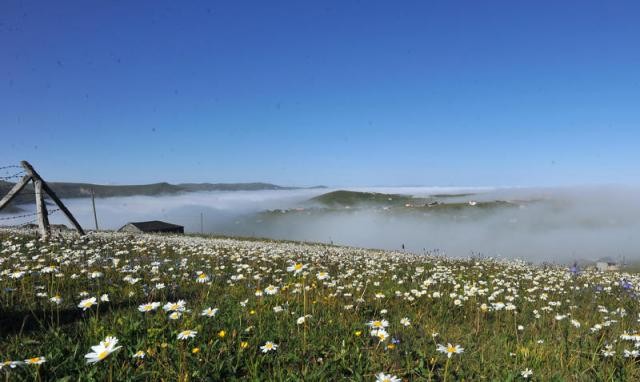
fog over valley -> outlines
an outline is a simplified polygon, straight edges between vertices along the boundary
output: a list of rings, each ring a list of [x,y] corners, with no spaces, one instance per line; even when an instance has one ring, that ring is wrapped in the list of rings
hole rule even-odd
[[[437,250],[452,256],[467,256],[473,254],[519,258],[536,262],[551,261],[595,260],[604,257],[629,261],[640,260],[640,194],[635,187],[603,187],[543,188],[404,187],[348,188],[353,191],[391,194],[373,203],[365,201],[351,205],[324,205],[314,198],[324,195],[331,195],[332,189],[192,192],[165,196],[136,196],[101,198],[95,200],[100,229],[117,229],[128,222],[160,220],[183,225],[186,232],[201,232],[228,235],[265,237],[279,239],[314,241],[344,245],[392,249],[402,249],[418,253]],[[91,200],[87,198],[71,198],[63,200],[85,229],[94,229]],[[69,224],[59,211],[49,217],[52,223]],[[396,195],[416,197],[398,202]],[[20,206],[27,211],[33,210],[33,203]]]

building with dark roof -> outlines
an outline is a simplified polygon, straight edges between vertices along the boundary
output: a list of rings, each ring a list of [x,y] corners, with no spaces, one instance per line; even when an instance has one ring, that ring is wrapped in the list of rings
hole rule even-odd
[[[117,231],[121,232],[144,233],[177,233],[184,234],[184,228],[183,226],[155,220],[156,221],[136,222],[132,222],[128,223],[122,227]]]

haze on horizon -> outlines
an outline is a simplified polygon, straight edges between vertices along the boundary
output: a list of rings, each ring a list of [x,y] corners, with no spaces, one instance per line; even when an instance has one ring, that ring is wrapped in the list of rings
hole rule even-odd
[[[187,232],[311,241],[363,247],[399,250],[403,244],[406,250],[417,253],[439,250],[441,254],[459,257],[475,254],[523,259],[535,262],[549,261],[564,263],[609,257],[617,261],[640,262],[640,237],[636,234],[640,228],[640,187],[601,187],[529,188],[449,188],[434,187],[388,188],[356,188],[352,190],[394,193],[421,197],[446,193],[463,193],[461,197],[451,198],[450,202],[475,200],[479,202],[500,200],[516,202],[520,208],[465,209],[442,213],[433,213],[428,209],[385,211],[382,205],[363,206],[351,209],[339,208],[324,209],[308,199],[333,190],[327,189],[195,192],[161,196],[138,196],[101,198],[95,199],[100,229],[115,230],[132,221],[161,220],[183,225]],[[64,200],[84,228],[93,229],[92,200],[85,198],[73,198]],[[60,213],[49,216],[52,223],[69,224]]]

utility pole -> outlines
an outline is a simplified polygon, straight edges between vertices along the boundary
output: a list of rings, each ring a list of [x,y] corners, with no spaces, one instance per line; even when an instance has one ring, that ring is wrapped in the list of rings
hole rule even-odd
[[[92,201],[93,211],[95,226],[96,231],[98,231],[99,230],[97,216],[96,212],[95,199],[95,193],[93,187],[91,190],[91,197]]]

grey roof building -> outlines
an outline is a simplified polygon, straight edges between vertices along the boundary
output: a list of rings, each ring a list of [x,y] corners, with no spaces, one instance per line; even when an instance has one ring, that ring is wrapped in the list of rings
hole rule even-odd
[[[155,221],[136,222],[132,222],[128,223],[122,227],[117,231],[122,232],[128,232],[165,233],[177,233],[184,234],[184,227],[180,225],[177,225],[161,221],[153,220]]]

